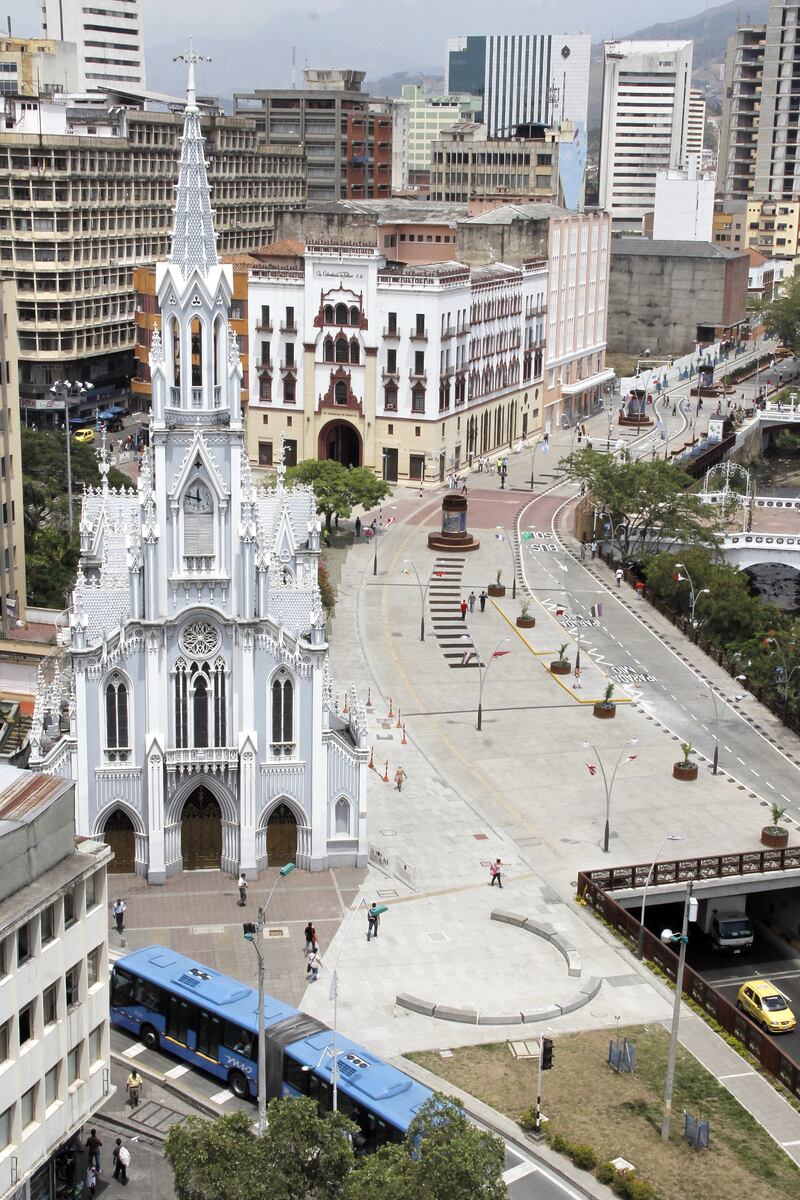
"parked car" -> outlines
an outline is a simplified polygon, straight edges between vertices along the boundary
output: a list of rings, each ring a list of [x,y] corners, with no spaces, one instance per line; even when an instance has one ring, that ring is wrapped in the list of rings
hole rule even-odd
[[[796,1028],[796,1018],[785,996],[767,979],[758,979],[745,982],[739,989],[736,1003],[738,1008],[749,1016],[769,1033],[790,1032]]]
[[[73,441],[82,444],[94,443],[95,439],[95,430],[89,427],[84,427],[76,430],[72,435]]]

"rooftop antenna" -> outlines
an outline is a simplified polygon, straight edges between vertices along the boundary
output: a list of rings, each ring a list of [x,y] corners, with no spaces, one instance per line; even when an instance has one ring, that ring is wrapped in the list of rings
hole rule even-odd
[[[291,86],[293,90],[296,89],[296,47],[292,45],[291,60]]]

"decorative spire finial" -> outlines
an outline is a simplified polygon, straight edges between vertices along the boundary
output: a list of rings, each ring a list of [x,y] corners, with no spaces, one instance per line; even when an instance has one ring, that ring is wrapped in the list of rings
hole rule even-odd
[[[156,321],[153,327],[151,338],[150,357],[152,362],[154,363],[163,361],[163,348],[159,325]]]
[[[100,445],[97,452],[98,464],[98,468],[101,478],[101,485],[103,496],[108,496],[108,474],[110,469],[110,465],[108,451],[107,426],[103,424],[100,435]]]
[[[217,265],[216,244],[204,153],[204,139],[202,135],[195,90],[195,64],[199,61],[210,61],[204,56],[197,54],[192,45],[187,53],[176,57],[175,61],[185,61],[188,65],[187,102],[185,112],[178,180],[176,205],[170,261],[181,268],[184,279],[196,268],[205,276],[210,267]]]
[[[286,462],[285,464],[286,442],[285,434],[282,431],[281,436],[279,458],[277,468],[277,487],[279,491],[283,490],[285,486]]]

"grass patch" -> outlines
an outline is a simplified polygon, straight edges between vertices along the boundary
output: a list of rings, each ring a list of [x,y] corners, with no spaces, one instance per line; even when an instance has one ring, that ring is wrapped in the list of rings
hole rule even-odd
[[[555,1039],[554,1069],[543,1076],[543,1110],[549,1118],[548,1133],[593,1147],[599,1163],[620,1155],[635,1165],[639,1174],[650,1180],[661,1200],[717,1200],[721,1195],[757,1197],[761,1200],[796,1200],[800,1193],[800,1171],[742,1106],[687,1052],[679,1048],[673,1102],[672,1136],[668,1144],[661,1141],[661,1109],[669,1036],[664,1029],[640,1027],[620,1031],[636,1044],[637,1070],[634,1075],[616,1075],[607,1064],[609,1031],[568,1034]],[[452,1058],[442,1059],[437,1053],[415,1053],[407,1057],[516,1120],[535,1102],[537,1061],[513,1058],[506,1043],[455,1049]],[[694,1151],[683,1139],[683,1110],[710,1121],[710,1150]]]

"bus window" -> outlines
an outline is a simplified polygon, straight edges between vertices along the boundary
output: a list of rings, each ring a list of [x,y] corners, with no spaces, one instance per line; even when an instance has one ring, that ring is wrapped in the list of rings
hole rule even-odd
[[[190,1025],[195,1024],[192,1020],[192,1006],[188,1002],[177,996],[171,995],[168,998],[168,1005],[166,1027],[167,1036],[184,1045],[188,1045],[188,1036]]]
[[[290,1087],[302,1095],[308,1094],[310,1072],[304,1071],[301,1066],[284,1053],[283,1066],[283,1081]]]
[[[158,986],[148,981],[141,979],[137,979],[135,983],[135,1003],[145,1007],[154,1012],[159,1013],[163,1011],[163,1000],[161,990]]]
[[[133,1003],[134,995],[134,981],[132,977],[119,968],[115,968],[112,977],[112,992],[111,1005],[117,1007],[128,1005]]]
[[[317,1101],[319,1107],[321,1112],[325,1112],[332,1109],[332,1088],[325,1080],[309,1072],[309,1077],[310,1081],[309,1085],[308,1094]]]
[[[232,1051],[254,1061],[257,1054],[257,1040],[255,1034],[231,1022],[225,1022],[224,1046]]]
[[[196,1048],[198,1052],[216,1061],[219,1057],[219,1046],[222,1030],[222,1023],[221,1019],[202,1010],[200,1013]]]

